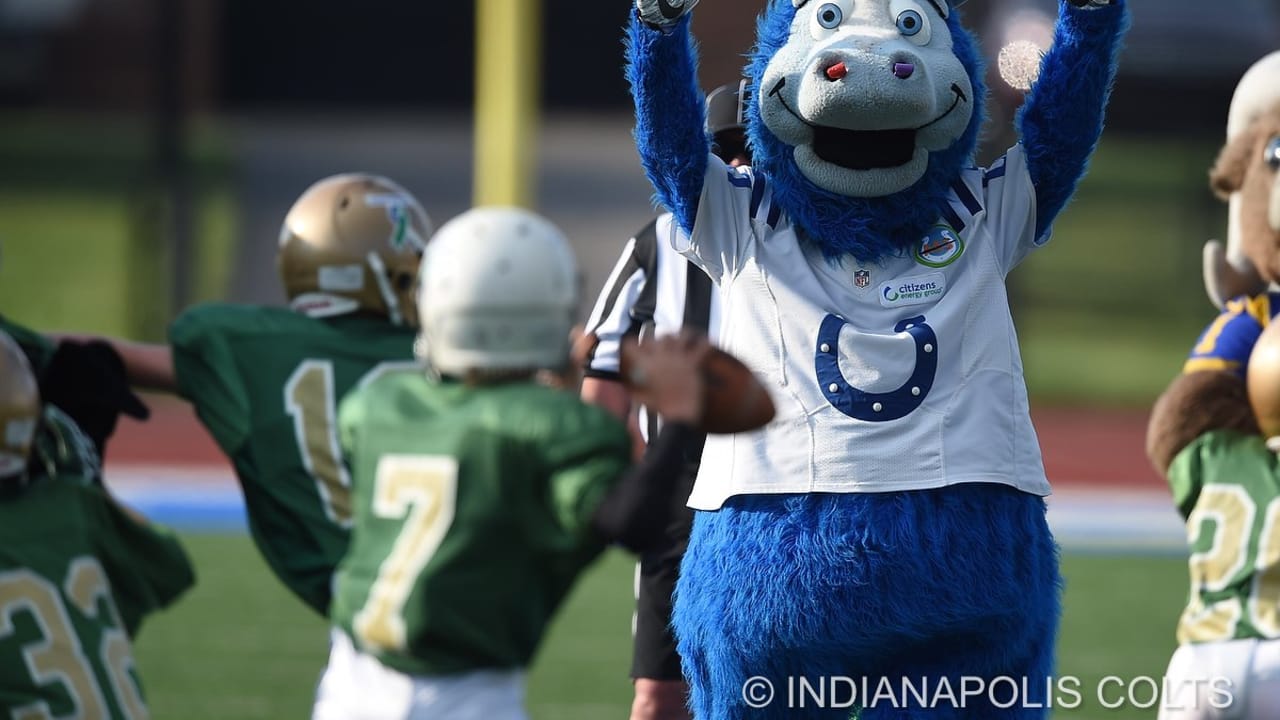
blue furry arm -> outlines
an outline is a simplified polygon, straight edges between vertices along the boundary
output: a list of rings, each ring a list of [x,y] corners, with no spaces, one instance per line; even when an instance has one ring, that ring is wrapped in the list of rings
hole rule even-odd
[[[1060,0],[1060,15],[1056,26],[1054,43],[1044,59],[1039,79],[1026,101],[1018,119],[1019,135],[1024,146],[1031,180],[1035,188],[1037,201],[1036,238],[1041,239],[1073,194],[1101,135],[1106,107],[1117,71],[1117,58],[1128,22],[1127,0],[1113,0],[1112,6],[1095,9],[1077,9],[1066,0]]]
[[[627,74],[636,108],[635,137],[643,168],[655,189],[658,201],[672,212],[680,227],[691,234],[706,171],[710,143],[705,132],[704,98],[697,81],[697,58],[688,14],[668,31],[647,26],[633,11],[627,34]]]

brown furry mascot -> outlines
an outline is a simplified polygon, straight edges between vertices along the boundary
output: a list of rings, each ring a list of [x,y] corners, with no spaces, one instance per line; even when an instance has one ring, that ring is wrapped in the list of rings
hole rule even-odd
[[[1279,51],[1258,62],[1242,79],[1232,103],[1226,144],[1210,174],[1212,189],[1231,206],[1228,246],[1214,241],[1205,246],[1205,282],[1210,298],[1224,310],[1202,334],[1181,374],[1155,403],[1148,430],[1147,453],[1159,472],[1167,477],[1178,509],[1188,525],[1190,598],[1176,631],[1179,643],[1167,673],[1169,695],[1162,704],[1160,720],[1195,720],[1228,716],[1245,720],[1280,717],[1280,458],[1280,328],[1272,320],[1280,311],[1280,55]]]

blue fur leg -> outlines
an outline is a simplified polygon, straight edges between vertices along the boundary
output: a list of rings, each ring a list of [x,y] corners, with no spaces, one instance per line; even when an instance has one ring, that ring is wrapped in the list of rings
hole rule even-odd
[[[678,584],[673,620],[691,689],[691,706],[698,720],[768,720],[786,718],[847,719],[850,709],[787,708],[787,678],[836,676],[873,679],[918,676],[933,678],[967,676],[1028,678],[1028,687],[1042,689],[1050,673],[1059,611],[1058,554],[1045,520],[1043,500],[998,484],[967,484],[934,490],[899,493],[736,497],[715,513],[698,513]],[[765,710],[750,709],[742,698],[744,681],[758,675],[771,679],[779,698]],[[892,708],[882,704],[862,709],[862,720],[949,716],[935,709]],[[1045,710],[1022,705],[990,715],[995,718],[1041,718]]]
[[[633,12],[626,36],[627,53],[626,75],[631,87],[636,110],[636,125],[634,133],[643,168],[655,189],[658,202],[672,212],[680,227],[691,234],[710,153],[710,142],[705,131],[705,99],[697,83],[697,57],[687,15],[668,31],[648,27]]]
[[[1060,0],[1060,14],[1055,33],[1054,44],[1043,60],[1041,74],[1018,118],[1019,133],[1026,151],[1028,168],[1037,196],[1036,238],[1043,237],[1074,192],[1101,135],[1107,104],[1118,66],[1118,56],[1129,19],[1125,0],[1115,0],[1111,6],[1097,9],[1077,9],[1065,0]]]
[[[1059,598],[1057,592],[1040,594],[1028,602],[1026,625],[1009,627],[993,626],[989,632],[941,640],[935,647],[938,659],[908,662],[883,673],[895,683],[910,682],[911,688],[893,687],[894,698],[904,703],[898,708],[884,696],[861,711],[858,720],[936,720],[981,718],[985,720],[1042,720],[1049,717],[1053,700],[1054,639],[1060,613]],[[875,699],[875,685],[870,685],[869,698]],[[1056,569],[1052,581],[1057,585]]]

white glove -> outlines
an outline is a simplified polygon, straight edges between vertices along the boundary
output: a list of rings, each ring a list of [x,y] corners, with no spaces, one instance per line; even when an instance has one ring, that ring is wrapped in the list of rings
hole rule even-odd
[[[634,0],[640,19],[652,26],[661,27],[670,27],[691,11],[693,7],[697,4],[698,0]]]

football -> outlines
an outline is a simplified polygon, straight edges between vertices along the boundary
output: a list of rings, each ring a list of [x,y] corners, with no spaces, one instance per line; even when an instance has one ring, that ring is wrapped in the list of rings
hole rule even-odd
[[[701,429],[711,434],[728,434],[755,430],[769,423],[774,417],[775,409],[768,392],[746,365],[728,352],[712,347],[701,364],[705,385]],[[632,353],[636,346],[624,343],[620,359],[620,372],[624,383],[631,387],[633,380],[630,370]]]

